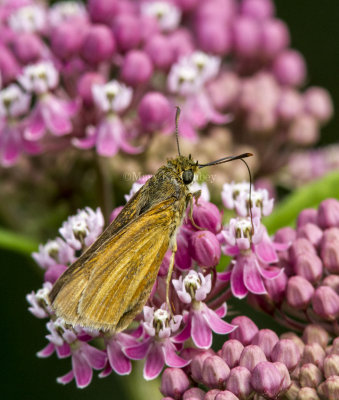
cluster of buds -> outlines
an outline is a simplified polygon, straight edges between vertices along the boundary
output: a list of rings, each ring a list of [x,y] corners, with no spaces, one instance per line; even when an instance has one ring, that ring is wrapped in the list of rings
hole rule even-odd
[[[338,338],[334,339],[331,344],[329,334],[323,328],[317,325],[309,325],[303,333],[302,338],[291,332],[284,333],[279,338],[275,332],[269,329],[259,329],[249,318],[242,316],[233,319],[232,323],[238,325],[238,329],[231,333],[219,351],[202,351],[195,355],[189,365],[183,369],[170,368],[165,371],[162,377],[161,390],[162,394],[166,396],[163,400],[236,400],[259,399],[306,400],[336,399],[339,393]]]
[[[90,383],[93,369],[101,369],[100,377],[108,376],[112,371],[122,375],[131,373],[131,360],[145,360],[143,377],[147,380],[157,378],[165,366],[179,369],[186,368],[194,356],[203,351],[210,351],[213,340],[213,333],[237,335],[243,330],[235,318],[231,324],[223,319],[227,312],[226,300],[233,295],[242,299],[248,292],[264,294],[263,280],[277,280],[283,270],[269,266],[276,254],[276,244],[272,242],[260,221],[261,216],[271,213],[273,202],[265,190],[252,190],[252,202],[248,201],[249,185],[245,183],[238,185],[233,184],[232,206],[224,199],[227,206],[236,210],[240,215],[223,228],[221,211],[210,201],[207,185],[195,183],[195,190],[201,190],[201,196],[193,207],[194,225],[188,216],[191,210],[187,210],[187,216],[177,235],[177,247],[170,291],[170,303],[175,311],[173,316],[166,303],[166,280],[171,254],[167,253],[162,263],[150,297],[143,309],[143,313],[137,316],[130,329],[116,334],[85,330],[80,327],[71,328],[55,315],[49,303],[48,296],[53,284],[72,262],[96,240],[103,228],[103,220],[100,210],[94,211],[88,208],[69,218],[59,230],[59,237],[40,246],[39,251],[32,256],[45,271],[45,281],[42,289],[27,296],[31,311],[37,318],[48,318],[47,328],[50,334],[46,336],[49,342],[46,348],[37,354],[41,357],[49,356],[54,352],[60,357],[72,357],[72,371],[57,380],[66,384],[74,378],[78,387],[85,387]],[[222,248],[229,254],[232,247],[234,260],[227,272],[217,273],[216,267],[220,260]],[[135,183],[126,199],[130,198],[151,176],[145,176]],[[121,208],[112,211],[111,220],[115,219]],[[251,217],[247,215],[250,208],[255,232],[251,232]],[[100,350],[92,345],[101,343]],[[231,280],[231,289],[227,288]],[[236,241],[231,245],[230,240]]]
[[[265,281],[267,294],[260,296],[251,296],[251,301],[259,307],[275,316],[279,321],[294,329],[301,329],[310,322],[319,324],[334,335],[339,333],[337,322],[339,314],[339,202],[335,199],[327,199],[320,204],[318,209],[305,209],[298,216],[296,229],[288,227],[278,230],[275,235],[275,240],[284,244],[291,243],[289,249],[280,253],[277,265],[284,269],[283,274],[274,281]]]
[[[306,71],[304,59],[300,53],[288,48],[290,40],[287,26],[276,17],[273,2],[269,0],[214,0],[210,2],[157,0],[145,1],[89,0],[86,5],[71,1],[58,2],[50,6],[45,2],[30,0],[26,1],[3,2],[0,6],[1,15],[0,38],[0,71],[3,88],[0,92],[0,163],[6,167],[16,163],[21,153],[34,154],[64,150],[71,146],[83,149],[95,148],[98,154],[108,157],[115,156],[119,150],[132,155],[144,151],[152,137],[173,131],[175,106],[182,107],[181,134],[191,141],[197,140],[199,131],[209,132],[209,127],[225,125],[231,121],[232,139],[236,146],[244,142],[245,131],[247,143],[263,155],[268,135],[278,136],[277,142],[284,146],[289,143],[305,146],[315,143],[319,135],[319,127],[332,116],[332,105],[328,93],[320,88],[310,88],[302,95],[297,88],[305,81]],[[277,169],[287,161],[279,147],[269,153],[274,162],[263,159],[259,170],[264,173],[266,168]]]

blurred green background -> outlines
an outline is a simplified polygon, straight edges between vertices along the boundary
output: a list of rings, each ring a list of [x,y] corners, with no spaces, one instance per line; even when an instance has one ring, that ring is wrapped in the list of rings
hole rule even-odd
[[[41,286],[41,275],[32,261],[26,255],[0,248],[1,282],[1,332],[2,336],[1,357],[2,366],[1,379],[1,399],[46,400],[61,399],[117,399],[128,400],[140,398],[157,399],[149,391],[159,386],[159,382],[145,383],[142,379],[142,370],[135,368],[133,377],[118,377],[113,374],[108,378],[100,380],[95,374],[92,384],[85,390],[76,390],[74,382],[66,386],[62,386],[56,383],[56,377],[64,374],[70,370],[70,360],[57,360],[55,356],[44,360],[36,358],[35,353],[43,348],[47,342],[44,337],[46,333],[45,322],[37,319],[28,312],[25,295]],[[339,51],[337,44],[339,36],[339,2],[333,0],[325,2],[306,0],[277,0],[276,4],[278,17],[286,21],[291,31],[292,45],[304,55],[308,66],[308,85],[322,86],[329,90],[335,104],[339,104],[339,87],[338,83]],[[339,128],[335,117],[322,131],[320,146],[337,141]],[[260,317],[256,321],[260,327],[267,327],[267,321]]]

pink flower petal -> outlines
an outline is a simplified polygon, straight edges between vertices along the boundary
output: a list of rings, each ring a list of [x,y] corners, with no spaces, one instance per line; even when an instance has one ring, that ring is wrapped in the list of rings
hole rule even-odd
[[[125,152],[129,154],[137,154],[141,153],[144,149],[144,148],[140,146],[136,147],[135,147],[131,145],[124,139],[123,139],[120,144],[121,149]]]
[[[72,139],[72,144],[76,147],[82,149],[88,149],[93,148],[96,142],[96,131],[94,127],[92,130],[88,129],[87,132],[87,136],[84,138],[76,138]]]
[[[150,345],[150,339],[147,340],[137,345],[129,347],[123,349],[124,354],[129,358],[135,360],[139,360],[145,358],[147,352]]]
[[[244,298],[247,295],[248,291],[245,285],[244,286],[243,269],[243,263],[242,259],[236,261],[236,263],[233,268],[231,272],[231,289],[234,296],[240,299]]]
[[[224,282],[229,282],[231,278],[231,271],[227,271],[222,273],[217,273],[217,279]]]
[[[277,242],[273,242],[273,246],[276,251],[284,251],[286,250],[291,246],[292,242],[282,243]]]
[[[108,363],[104,369],[104,370],[99,373],[98,377],[100,378],[104,378],[108,376],[112,373],[112,369],[109,363]]]
[[[72,130],[72,125],[69,118],[67,111],[65,111],[63,105],[59,99],[55,98],[50,95],[46,101],[45,99],[42,109],[42,114],[47,127],[54,135],[61,136],[70,133]]]
[[[174,342],[178,343],[182,343],[189,339],[191,335],[191,321],[188,321],[187,325],[186,325],[182,331],[172,338]]]
[[[243,275],[244,283],[247,289],[251,292],[255,294],[263,294],[267,293],[261,276],[259,271],[259,267],[257,264],[256,260],[250,259],[249,259],[245,262]]]
[[[160,345],[156,343],[152,343],[148,353],[144,367],[143,375],[145,380],[150,380],[154,379],[159,376],[163,368],[164,364],[164,356]]]
[[[97,369],[102,369],[106,365],[107,357],[105,352],[98,349],[86,343],[85,345],[85,349],[83,353],[84,356],[89,363],[92,368]]]
[[[238,245],[231,246],[229,245],[225,245],[224,248],[224,253],[231,256],[235,256],[239,254],[239,249]]]
[[[189,364],[191,362],[188,360],[186,360],[177,355],[175,350],[176,350],[174,345],[168,340],[166,340],[163,345],[162,348],[166,365],[170,367],[179,368],[181,368]]]
[[[62,346],[56,346],[56,351],[58,358],[63,359],[61,358],[65,358],[71,355],[71,350],[69,344],[65,342]]]
[[[284,270],[283,268],[271,267],[263,268],[265,267],[260,266],[260,263],[259,265],[259,271],[262,277],[266,279],[271,280],[276,278],[282,274]]]
[[[72,365],[75,378],[77,387],[79,388],[83,388],[89,385],[90,381],[91,383],[93,373],[91,368],[88,363],[82,355],[77,353],[78,354],[73,354],[72,361]]]
[[[55,349],[55,345],[52,343],[48,343],[48,345],[37,353],[37,357],[42,358],[44,358],[48,357],[53,354],[53,353]]]
[[[218,309],[214,310],[217,315],[221,318],[225,317],[227,312],[227,305],[225,301]]]
[[[127,375],[131,372],[132,368],[131,361],[124,355],[122,351],[121,344],[117,342],[117,341],[113,339],[107,345],[107,353],[110,365],[115,372],[120,375]]]
[[[74,374],[72,369],[71,371],[64,375],[65,376],[59,377],[57,378],[57,382],[61,384],[67,384],[72,381],[73,377],[74,379]]]
[[[274,263],[278,261],[278,257],[273,244],[267,235],[267,241],[265,235],[262,241],[255,245],[255,252],[258,257],[262,262],[267,263]]]
[[[108,157],[113,156],[119,151],[118,144],[118,140],[120,141],[120,138],[117,140],[116,136],[121,134],[118,132],[114,132],[115,127],[107,121],[104,121],[98,126],[97,131],[97,151],[100,155]]]
[[[197,141],[197,134],[195,130],[189,121],[183,117],[182,117],[180,121],[180,132],[181,136],[193,142]]]
[[[24,132],[24,138],[28,140],[38,140],[42,138],[45,133],[46,127],[40,111],[40,107],[38,105],[38,108],[33,111],[31,115],[33,115],[29,119],[26,128]]]
[[[222,320],[213,310],[209,309],[207,305],[203,308],[202,314],[209,327],[216,333],[221,334],[226,334],[232,332],[236,327]]]
[[[207,349],[211,347],[212,341],[212,332],[205,319],[201,313],[201,311],[194,311],[192,314],[192,324],[191,335],[194,342],[197,347]]]

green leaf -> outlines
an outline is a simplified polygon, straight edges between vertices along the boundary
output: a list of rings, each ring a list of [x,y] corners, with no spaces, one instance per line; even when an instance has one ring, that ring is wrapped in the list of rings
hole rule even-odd
[[[38,243],[31,239],[21,235],[2,229],[0,229],[0,247],[3,248],[27,255],[30,255],[34,251],[38,250]]]
[[[339,172],[335,171],[318,180],[304,186],[295,191],[279,204],[271,215],[263,219],[263,223],[267,228],[269,233],[272,234],[284,226],[290,226],[294,227],[298,215],[304,208],[317,208],[322,201],[328,198],[335,198],[339,199]]]

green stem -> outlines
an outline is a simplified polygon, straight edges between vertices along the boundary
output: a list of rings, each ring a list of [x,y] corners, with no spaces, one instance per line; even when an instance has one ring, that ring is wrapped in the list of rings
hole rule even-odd
[[[0,229],[0,247],[5,249],[12,250],[16,252],[21,253],[25,255],[30,255],[33,251],[37,251],[38,247],[38,243],[33,240],[22,235],[11,232],[4,229]]]

